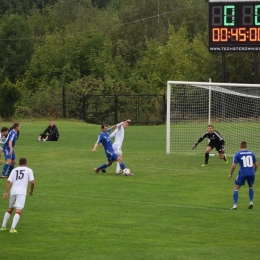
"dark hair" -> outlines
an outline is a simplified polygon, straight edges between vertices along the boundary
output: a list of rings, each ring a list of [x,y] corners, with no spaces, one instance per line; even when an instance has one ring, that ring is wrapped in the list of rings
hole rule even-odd
[[[17,122],[13,124],[13,129],[15,129],[21,124]]]
[[[23,157],[19,159],[19,165],[21,166],[22,165],[26,165],[27,163],[27,159]]]
[[[247,144],[246,141],[242,141],[240,145],[240,148],[247,148]]]
[[[108,125],[106,124],[102,124],[101,127],[101,129],[105,129],[103,128],[108,127]]]
[[[1,130],[1,132],[4,132],[10,130],[6,127],[2,127]]]

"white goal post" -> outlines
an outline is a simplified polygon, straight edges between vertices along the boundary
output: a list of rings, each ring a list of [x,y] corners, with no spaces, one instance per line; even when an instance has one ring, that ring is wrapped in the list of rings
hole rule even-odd
[[[169,154],[173,152],[192,153],[197,153],[191,148],[195,143],[207,130],[207,124],[213,124],[215,129],[221,134],[225,141],[225,149],[227,154],[232,155],[239,150],[239,145],[242,140],[247,141],[249,149],[260,155],[260,84],[247,84],[225,83],[173,81],[167,81],[167,105],[166,128],[166,153]],[[198,145],[196,150],[205,151],[206,141],[204,141]]]

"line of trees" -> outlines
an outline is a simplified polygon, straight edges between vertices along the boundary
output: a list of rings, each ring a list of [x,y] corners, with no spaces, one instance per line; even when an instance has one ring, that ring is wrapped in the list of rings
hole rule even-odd
[[[75,89],[75,95],[81,96],[82,92],[96,94],[116,94],[139,93],[161,94],[165,92],[166,80],[208,81],[209,77],[216,82],[221,81],[221,54],[213,54],[208,52],[207,40],[208,6],[207,1],[195,0],[46,0],[30,0],[26,1],[14,0],[0,0],[0,93],[5,92],[7,86],[12,87],[12,91],[17,93],[13,97],[13,101],[19,109],[19,115],[23,116],[22,111],[42,111],[42,116],[46,115],[45,110],[52,111],[52,105],[48,102],[28,102],[28,100],[42,100],[41,95],[54,97],[56,93],[60,93],[62,87]],[[231,53],[226,55],[226,78],[228,82],[253,83],[254,77],[253,73],[254,57],[252,53]],[[1,104],[0,109],[0,115],[6,118],[6,112]],[[0,95],[0,105],[4,100],[4,96]],[[41,116],[40,112],[36,115]]]

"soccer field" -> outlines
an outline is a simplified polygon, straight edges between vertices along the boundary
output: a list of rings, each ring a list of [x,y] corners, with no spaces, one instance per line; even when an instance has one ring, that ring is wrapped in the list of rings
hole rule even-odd
[[[28,195],[25,208],[17,226],[18,234],[11,234],[7,231],[0,231],[0,259],[20,259],[24,260],[39,259],[133,260],[212,259],[259,259],[260,251],[259,245],[260,187],[256,176],[254,208],[248,211],[248,187],[242,187],[239,192],[238,211],[231,211],[234,179],[228,179],[232,157],[227,165],[216,156],[211,157],[207,167],[200,166],[204,161],[204,151],[189,155],[175,153],[166,156],[165,140],[166,126],[130,126],[126,129],[123,149],[124,163],[135,175],[131,177],[115,175],[115,164],[107,169],[107,173],[96,174],[93,169],[106,161],[103,149],[99,146],[94,154],[91,151],[100,131],[100,126],[73,121],[55,121],[60,133],[60,140],[56,142],[37,142],[36,140],[40,132],[48,125],[48,121],[42,122],[21,122],[21,132],[15,147],[17,158],[24,157],[28,158],[28,166],[33,169],[35,178],[35,191],[32,197]],[[0,205],[0,223],[8,206],[8,202],[2,198]],[[6,180],[1,178],[1,190],[3,194]],[[12,216],[7,224],[9,230],[12,220]],[[0,122],[8,127],[11,123]],[[200,146],[205,147],[206,140]]]

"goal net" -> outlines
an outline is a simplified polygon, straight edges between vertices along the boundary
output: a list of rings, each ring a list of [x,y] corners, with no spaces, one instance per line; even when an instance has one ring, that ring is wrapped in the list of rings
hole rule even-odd
[[[167,81],[167,116],[166,147],[166,153],[169,154],[174,152],[191,153],[198,152],[191,149],[196,142],[207,130],[207,124],[213,124],[215,130],[219,132],[225,141],[225,150],[227,154],[232,155],[239,150],[240,141],[247,141],[249,149],[255,153],[260,154],[260,84],[245,84],[223,83]],[[208,139],[201,142],[196,149],[204,153]],[[211,152],[217,154],[215,150]]]

